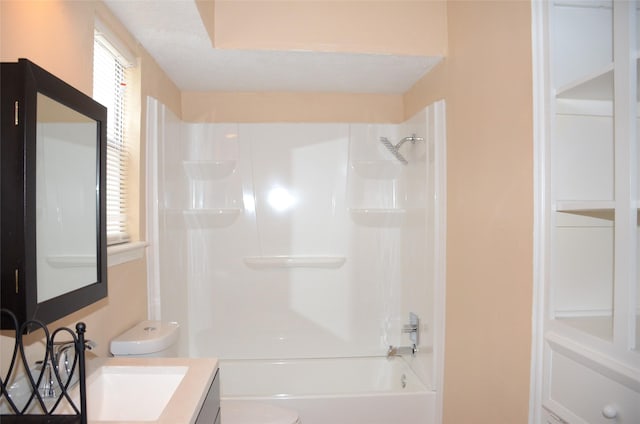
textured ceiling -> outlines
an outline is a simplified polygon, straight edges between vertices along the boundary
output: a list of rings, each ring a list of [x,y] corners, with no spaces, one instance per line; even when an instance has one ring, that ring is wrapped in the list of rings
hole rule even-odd
[[[431,57],[370,54],[327,53],[295,51],[263,51],[225,50],[213,48],[196,6],[194,0],[164,1],[106,0],[106,5],[151,55],[180,89],[184,91],[239,91],[336,92],[397,94],[404,93],[440,59]]]

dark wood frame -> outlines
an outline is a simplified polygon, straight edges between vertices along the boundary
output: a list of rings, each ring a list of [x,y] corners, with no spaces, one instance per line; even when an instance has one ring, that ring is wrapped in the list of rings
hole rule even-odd
[[[0,210],[1,242],[1,277],[0,306],[14,312],[20,324],[31,319],[49,323],[97,301],[107,296],[106,202],[106,139],[107,109],[88,96],[26,59],[21,59],[16,63],[2,63],[0,69],[1,116],[0,161],[1,206]],[[38,92],[98,122],[96,138],[98,145],[96,161],[96,181],[98,189],[96,196],[97,224],[97,281],[84,287],[42,302],[37,302],[36,242],[36,104]],[[11,324],[2,319],[2,328],[12,328]]]

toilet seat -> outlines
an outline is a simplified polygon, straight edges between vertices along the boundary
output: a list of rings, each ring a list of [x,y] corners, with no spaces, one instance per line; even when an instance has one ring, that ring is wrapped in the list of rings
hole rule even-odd
[[[292,410],[274,406],[269,404],[257,402],[240,400],[221,400],[221,422],[225,424],[301,424],[297,413]]]

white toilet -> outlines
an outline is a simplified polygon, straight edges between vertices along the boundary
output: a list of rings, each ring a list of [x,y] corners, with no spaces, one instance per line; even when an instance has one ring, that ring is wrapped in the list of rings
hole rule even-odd
[[[179,332],[179,325],[173,322],[151,321],[143,321],[113,339],[110,344],[110,351],[114,356],[165,357],[177,357],[177,343]],[[295,411],[258,402],[239,400],[221,400],[221,422],[225,424],[302,424]]]
[[[143,321],[126,331],[112,340],[110,344],[110,351],[115,356],[165,357],[176,357],[178,353],[177,343],[179,332],[179,325],[174,322],[150,321]]]

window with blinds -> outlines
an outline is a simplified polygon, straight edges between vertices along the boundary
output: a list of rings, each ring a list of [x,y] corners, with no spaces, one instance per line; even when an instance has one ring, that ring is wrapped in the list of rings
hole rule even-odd
[[[106,195],[107,219],[107,244],[112,245],[129,241],[127,210],[127,180],[128,155],[126,130],[127,106],[126,102],[127,72],[130,64],[124,57],[105,36],[102,32],[96,30],[94,41],[94,65],[93,98],[107,108],[107,171]]]

